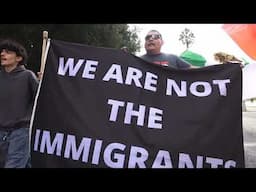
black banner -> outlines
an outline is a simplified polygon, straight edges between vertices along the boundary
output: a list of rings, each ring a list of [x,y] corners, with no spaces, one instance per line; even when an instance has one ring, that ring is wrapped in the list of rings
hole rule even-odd
[[[107,168],[237,168],[244,167],[244,158],[241,103],[241,70],[238,64],[226,64],[188,70],[182,70],[170,69],[146,62],[135,56],[117,49],[93,47],[85,45],[52,40],[47,58],[45,70],[34,116],[31,139],[32,167],[84,167]]]

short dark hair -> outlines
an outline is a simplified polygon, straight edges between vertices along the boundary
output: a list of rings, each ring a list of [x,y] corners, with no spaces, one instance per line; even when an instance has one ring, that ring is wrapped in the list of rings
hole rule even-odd
[[[19,63],[19,65],[26,65],[28,57],[27,51],[26,51],[25,47],[18,42],[12,39],[3,39],[5,40],[1,40],[0,45],[0,51],[4,50],[2,49],[6,49],[12,51],[14,51],[15,52],[17,56],[21,56],[22,58],[22,59]]]
[[[159,34],[160,36],[161,37],[162,37],[161,33],[159,31],[152,29],[154,30],[151,30],[147,33],[154,32],[155,32]]]

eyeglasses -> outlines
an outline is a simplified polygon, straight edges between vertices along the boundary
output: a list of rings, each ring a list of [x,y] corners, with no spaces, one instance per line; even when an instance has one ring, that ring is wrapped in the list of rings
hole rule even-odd
[[[153,34],[151,35],[147,35],[145,38],[146,41],[152,38],[154,40],[161,38],[161,35],[159,34]]]

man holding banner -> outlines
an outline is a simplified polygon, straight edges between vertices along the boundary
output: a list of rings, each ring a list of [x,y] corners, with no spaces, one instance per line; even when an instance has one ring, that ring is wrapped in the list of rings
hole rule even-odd
[[[163,43],[162,35],[156,30],[150,30],[147,34],[145,38],[145,42],[144,46],[146,51],[146,54],[140,57],[143,59],[150,62],[164,66],[167,66],[173,68],[182,69],[186,69],[191,67],[191,65],[184,60],[177,56],[172,54],[169,54],[161,53],[161,48],[164,42]]]
[[[30,156],[29,151],[29,127],[31,114],[38,85],[38,81],[35,75],[32,71],[26,69],[25,66],[27,59],[27,53],[24,47],[16,41],[7,39],[0,42],[1,62],[2,69],[0,72],[0,88],[1,92],[0,97],[0,142],[1,166],[7,168],[24,168],[29,165],[29,160]]]

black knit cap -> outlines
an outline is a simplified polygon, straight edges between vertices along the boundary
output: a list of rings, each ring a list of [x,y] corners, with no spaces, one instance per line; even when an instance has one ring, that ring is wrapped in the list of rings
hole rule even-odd
[[[23,58],[19,63],[19,65],[26,65],[28,57],[28,55],[26,49],[21,44],[14,40],[10,39],[5,39],[0,41],[0,52],[4,49],[11,51],[14,51],[15,52],[17,56],[21,56]]]

